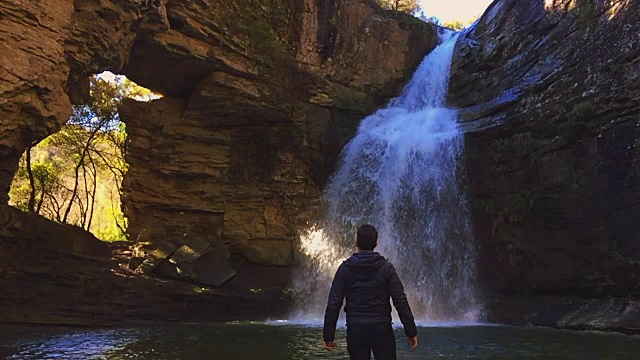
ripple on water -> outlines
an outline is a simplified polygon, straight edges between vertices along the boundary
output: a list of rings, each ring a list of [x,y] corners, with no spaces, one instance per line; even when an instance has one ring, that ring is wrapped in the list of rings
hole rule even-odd
[[[99,330],[23,328],[0,329],[0,359],[138,359],[142,360],[161,359],[230,359],[234,360],[347,359],[344,329],[339,329],[337,335],[337,349],[330,354],[321,348],[321,328],[317,326],[303,326],[277,320],[266,323],[239,322],[228,324],[190,325],[179,325]],[[640,359],[640,339],[636,337],[603,333],[563,331],[543,328],[529,328],[448,323],[437,325],[433,323],[419,329],[421,344],[416,352],[410,353],[401,330],[396,331],[399,359],[506,359]]]

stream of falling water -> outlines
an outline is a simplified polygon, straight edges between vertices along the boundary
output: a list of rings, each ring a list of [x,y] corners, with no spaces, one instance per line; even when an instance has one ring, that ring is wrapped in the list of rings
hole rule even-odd
[[[402,280],[416,319],[426,322],[461,321],[472,322],[476,320],[476,300],[474,282],[474,247],[468,212],[468,205],[461,181],[460,157],[463,147],[462,133],[457,123],[457,111],[445,106],[451,60],[457,36],[447,32],[441,36],[441,44],[427,55],[400,96],[392,101],[387,108],[378,111],[363,120],[357,134],[343,150],[339,168],[328,185],[325,196],[328,211],[319,227],[301,239],[301,252],[305,257],[295,284],[297,303],[293,316],[294,321],[312,323],[321,322],[331,281],[339,264],[354,251],[356,229],[367,222],[376,226],[379,232],[378,251],[395,265]]]

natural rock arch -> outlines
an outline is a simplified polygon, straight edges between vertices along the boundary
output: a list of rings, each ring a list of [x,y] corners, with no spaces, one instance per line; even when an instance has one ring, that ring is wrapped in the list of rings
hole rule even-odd
[[[125,180],[125,202],[132,240],[144,243],[134,255],[144,255],[141,273],[163,264],[155,273],[220,286],[237,272],[227,289],[274,288],[276,293],[265,291],[260,297],[283,303],[280,291],[287,283],[296,229],[311,218],[323,182],[328,177],[340,151],[361,118],[396,94],[426,53],[437,44],[436,27],[404,14],[382,10],[373,1],[247,0],[230,2],[132,1],[48,0],[36,3],[3,3],[0,8],[2,45],[0,115],[0,200],[6,204],[7,192],[20,155],[33,142],[57,131],[70,115],[71,105],[86,102],[89,76],[109,69],[166,96],[151,103],[126,102],[120,110],[122,119],[127,123],[130,171]],[[24,214],[4,204],[0,206],[0,233],[9,253],[52,251],[56,253],[70,250],[102,258],[111,251],[86,232],[74,232],[73,239],[63,239],[69,228],[30,214]],[[98,271],[106,264],[89,266],[65,255],[56,255],[47,266],[55,270],[63,263],[75,269],[71,278],[97,275],[95,288],[108,292]],[[131,300],[151,290],[146,277],[132,278],[113,279]],[[16,310],[4,321],[52,316],[47,305],[35,313]],[[209,313],[219,318],[223,312],[203,308],[209,300],[192,301],[188,314]],[[4,266],[20,273],[29,271],[29,265],[18,257],[8,259]],[[165,283],[165,293],[184,296],[191,286]],[[54,299],[64,285],[53,280],[44,292]],[[80,321],[53,316],[53,322]],[[103,294],[97,305],[116,295]],[[159,314],[157,303],[148,310]],[[38,231],[51,227],[46,236]],[[282,304],[266,307],[282,309]],[[135,281],[137,290],[129,287]]]

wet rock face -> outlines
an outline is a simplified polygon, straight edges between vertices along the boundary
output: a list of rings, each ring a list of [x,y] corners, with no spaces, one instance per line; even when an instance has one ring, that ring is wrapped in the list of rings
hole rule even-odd
[[[637,220],[640,213],[640,132],[640,3],[633,1],[521,1],[501,0],[494,3],[476,26],[459,41],[452,69],[449,101],[461,108],[466,130],[466,151],[468,182],[479,254],[479,269],[482,282],[491,294],[567,294],[583,296],[613,295],[618,296],[636,295],[640,281],[640,224]]]

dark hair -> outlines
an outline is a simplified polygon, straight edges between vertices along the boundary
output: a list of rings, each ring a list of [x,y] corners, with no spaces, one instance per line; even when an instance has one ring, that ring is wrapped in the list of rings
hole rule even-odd
[[[359,227],[357,231],[357,239],[356,243],[357,247],[361,250],[373,250],[377,245],[378,233],[375,227],[371,225],[367,224]]]

